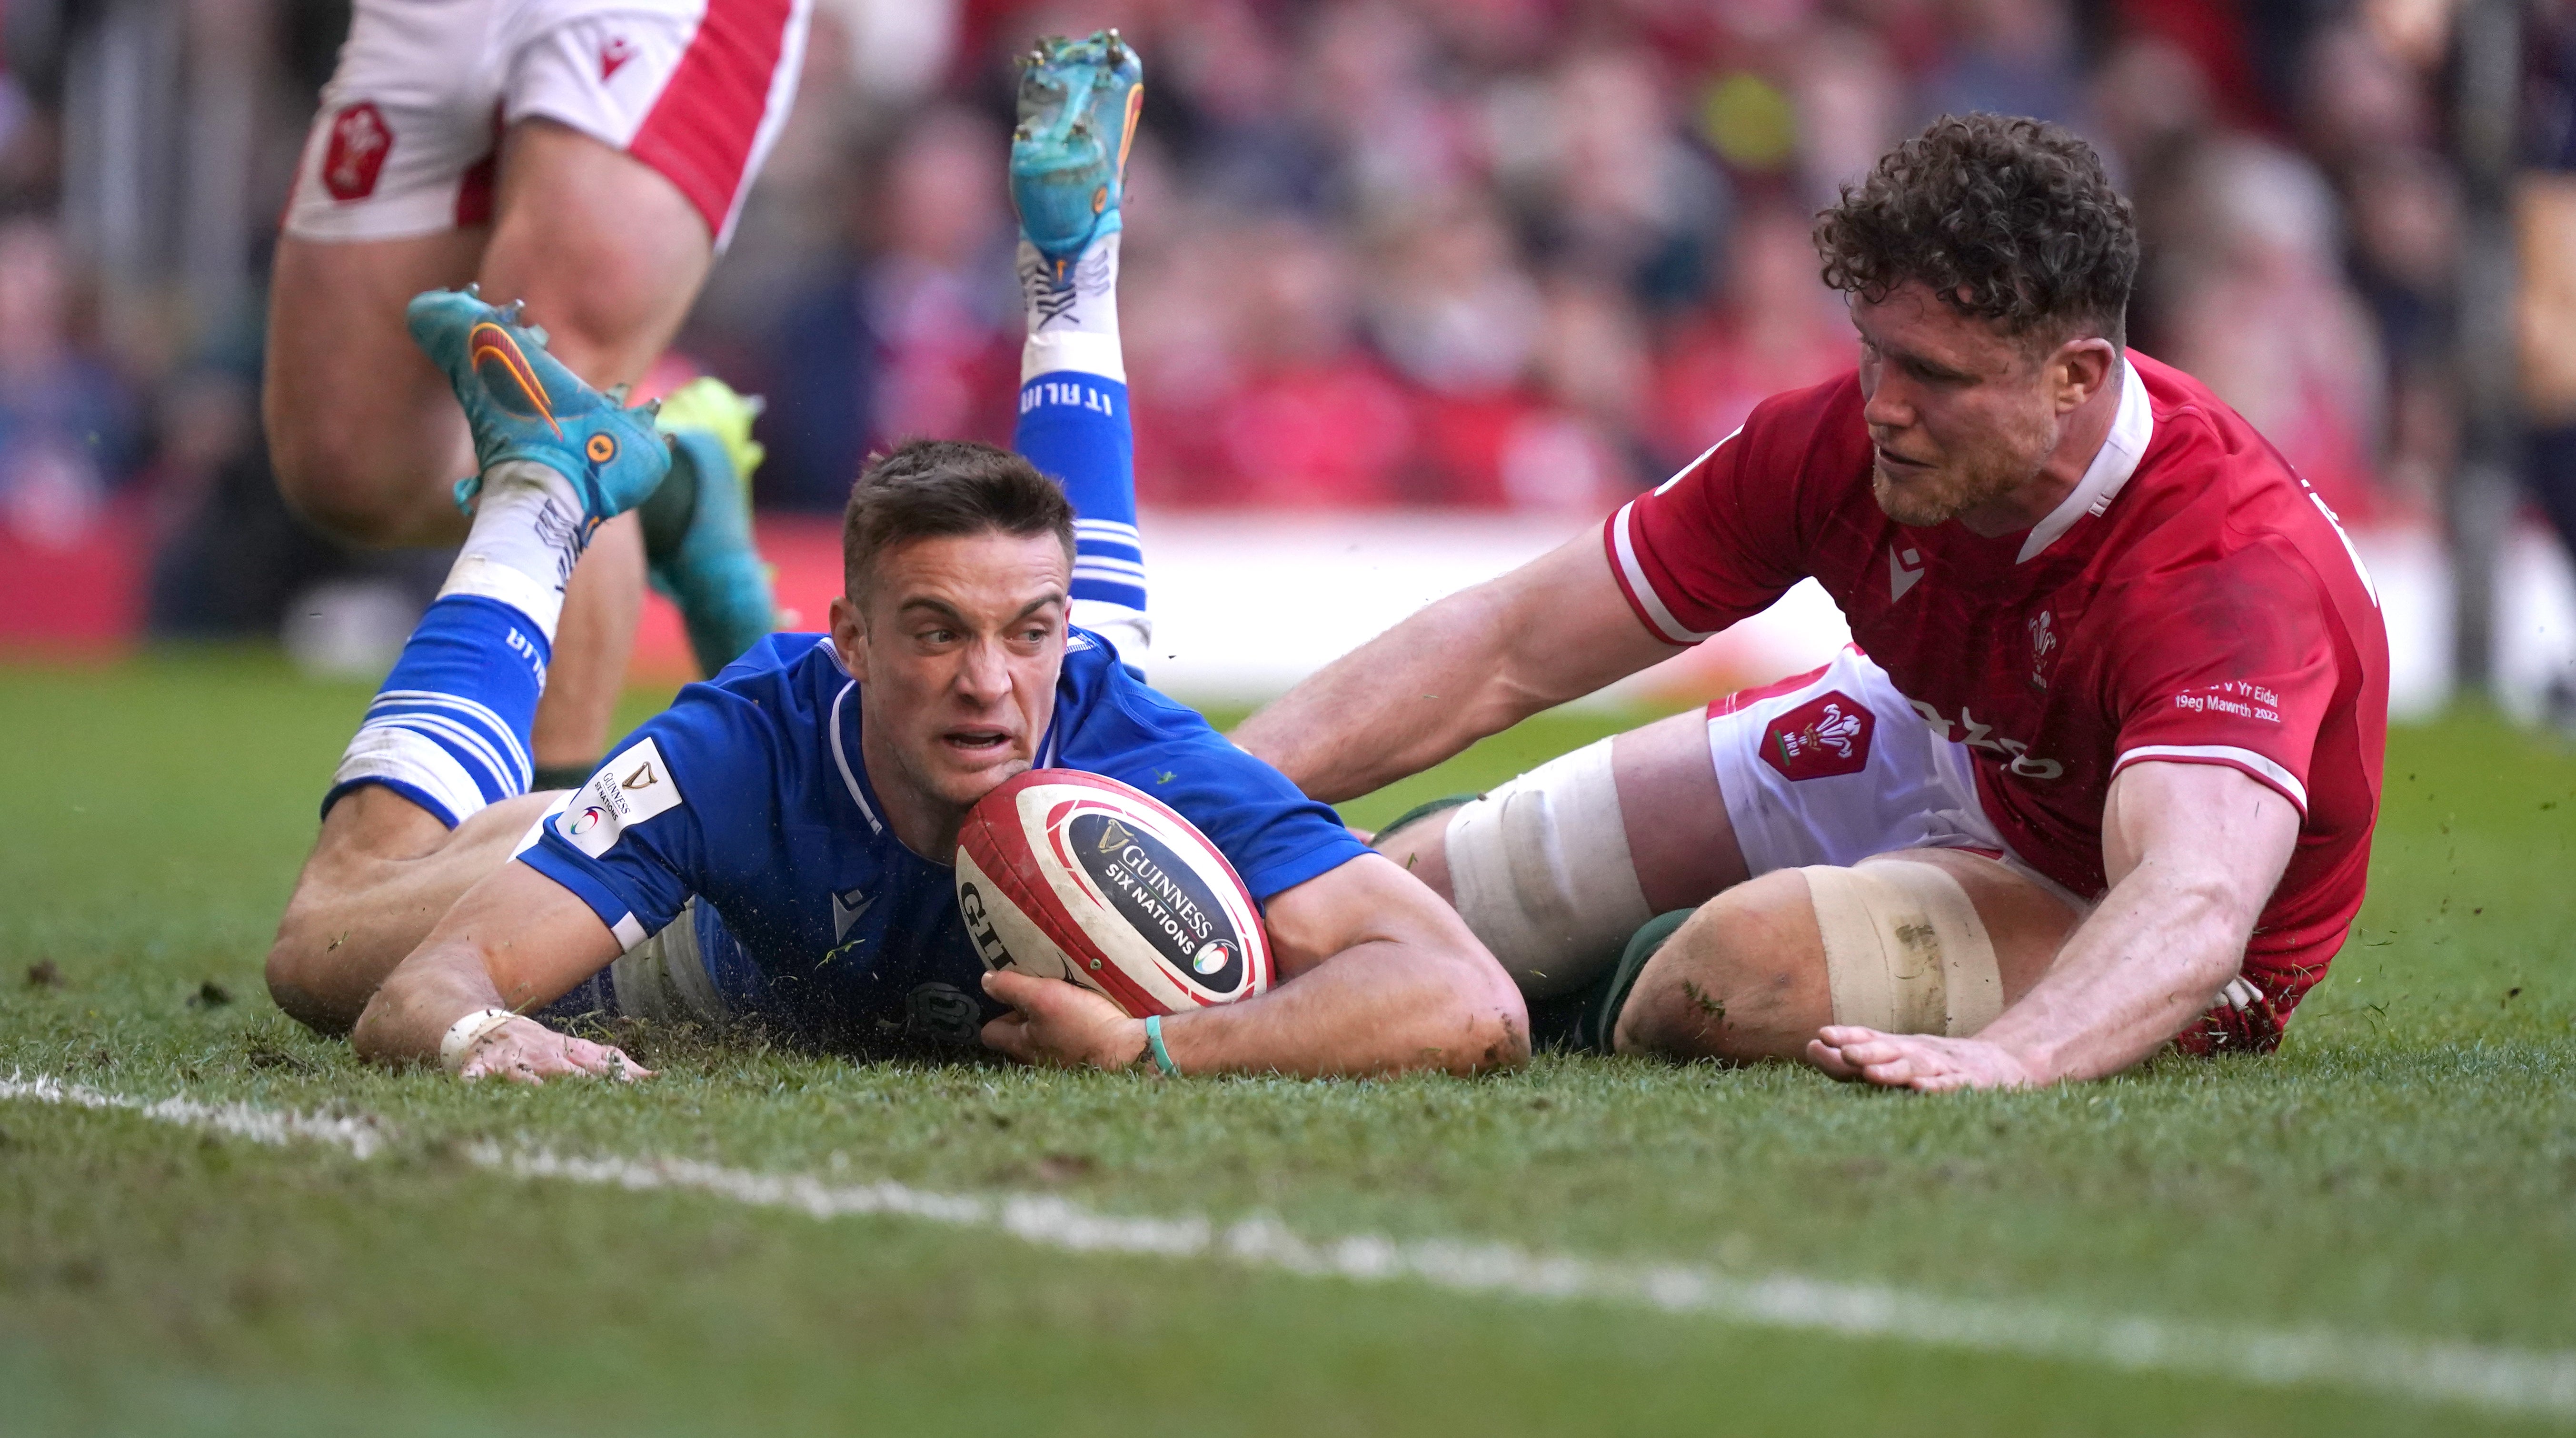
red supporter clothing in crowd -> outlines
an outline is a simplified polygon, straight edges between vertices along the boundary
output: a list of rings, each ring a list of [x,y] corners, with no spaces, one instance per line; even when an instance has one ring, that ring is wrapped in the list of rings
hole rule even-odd
[[[1166,398],[1172,386],[1153,388],[1140,379],[1135,390],[1139,495],[1149,503],[1172,506],[1295,509],[1350,509],[1384,507],[1404,501],[1404,470],[1415,444],[1403,391],[1373,363],[1353,354],[1330,362],[1260,373],[1216,395],[1175,403]]]
[[[1750,334],[1746,325],[1730,316],[1696,325],[1682,334],[1667,351],[1655,382],[1653,424],[1655,448],[1675,465],[1702,449],[1711,437],[1738,429],[1758,404],[1775,394],[1825,381],[1850,367],[1855,346],[1849,325],[1819,320],[1794,331],[1775,324],[1765,336]]]
[[[1667,642],[1687,645],[1763,609],[1801,578],[1815,577],[1841,607],[1855,639],[1937,733],[1970,749],[1984,811],[2026,863],[2083,896],[2105,890],[2100,830],[2108,788],[2120,767],[2143,759],[2229,765],[2284,794],[2304,816],[2297,848],[2250,941],[2244,971],[2272,1011],[2244,1040],[2262,1048],[2337,952],[2362,900],[2380,783],[2389,660],[2384,628],[2370,581],[2331,510],[2247,423],[2188,375],[2132,353],[2111,433],[2075,492],[2032,530],[1986,539],[1955,522],[1914,530],[1889,520],[1872,495],[1872,454],[1857,373],[1766,401],[1739,431],[1666,484],[1615,513],[1603,531],[1616,577],[1642,621]]]

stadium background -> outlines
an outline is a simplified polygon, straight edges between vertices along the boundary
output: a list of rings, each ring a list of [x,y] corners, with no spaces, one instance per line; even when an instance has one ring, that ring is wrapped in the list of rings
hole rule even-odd
[[[1838,1086],[1812,1071],[1549,1054],[1493,1080],[1213,1081],[853,1060],[650,1024],[619,1030],[654,1082],[524,1088],[373,1068],[267,1003],[260,969],[329,769],[445,557],[342,554],[293,526],[260,454],[254,386],[272,219],[346,10],[319,0],[0,0],[0,1434],[181,1434],[1320,1433],[2396,1434],[2567,1431],[2576,1399],[2576,750],[2547,718],[2576,611],[2541,499],[2568,506],[2576,449],[2576,247],[2568,0],[1648,0],[1020,6],[824,0],[804,103],[683,346],[689,359],[770,394],[764,540],[809,615],[832,580],[830,507],[869,443],[920,430],[1004,437],[1015,329],[1000,178],[1009,52],[1034,30],[1125,26],[1151,66],[1124,301],[1163,639],[1155,674],[1230,724],[1251,700],[1425,599],[1560,539],[1711,441],[1763,391],[1840,362],[1848,344],[1798,245],[1799,215],[1929,112],[1980,103],[2067,117],[2106,147],[2149,229],[2139,344],[2209,377],[2334,496],[2381,583],[2400,667],[2368,904],[2277,1055],[2154,1061],[2096,1084],[1924,1098]],[[1651,713],[1619,704],[1540,716],[1342,811],[1360,826],[1500,779]],[[1809,660],[1835,633],[1812,591],[1647,687],[1652,705]],[[682,675],[676,627],[657,613],[619,723],[650,714]]]
[[[1032,32],[1122,25],[1150,59],[1145,131],[1135,153],[1123,309],[1166,685],[1217,700],[1269,694],[1414,606],[1553,544],[1726,434],[1758,398],[1849,363],[1849,335],[1805,245],[1806,216],[1893,140],[1938,112],[1988,107],[2068,121],[2095,141],[2138,206],[2148,249],[2132,340],[2207,380],[2288,455],[2352,525],[2388,597],[2400,714],[2432,712],[2461,678],[2527,718],[2576,716],[2576,593],[2546,519],[2576,527],[2576,7],[2522,6],[2510,150],[2482,184],[2459,7],[2448,0],[1409,0],[820,1],[798,109],[674,358],[769,396],[759,496],[786,603],[816,615],[834,583],[829,517],[869,448],[918,433],[1007,440],[1019,325],[1002,172],[1013,51]],[[120,652],[146,639],[283,638],[306,668],[355,675],[384,664],[443,569],[440,555],[342,553],[287,516],[260,454],[255,389],[267,254],[297,148],[347,15],[331,0],[12,0],[0,46],[0,645],[17,652]],[[1831,606],[1809,590],[1760,623],[1633,687],[1676,698],[1790,671],[1838,642]],[[640,680],[685,678],[676,621],[657,604],[636,660]],[[2522,393],[2480,410],[2479,357],[2503,347]],[[2458,577],[2497,585],[2492,641],[2453,605]],[[2519,290],[2495,282],[2519,252]]]

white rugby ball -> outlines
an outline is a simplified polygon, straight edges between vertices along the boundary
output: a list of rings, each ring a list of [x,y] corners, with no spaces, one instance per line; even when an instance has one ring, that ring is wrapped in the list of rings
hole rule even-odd
[[[1262,994],[1273,982],[1272,959],[1258,909],[1223,853],[1179,813],[1140,791],[1101,775],[1063,768],[1020,773],[976,803],[961,829],[954,873],[961,915],[985,965],[1069,980],[1104,994],[1134,1017],[1185,1012]]]

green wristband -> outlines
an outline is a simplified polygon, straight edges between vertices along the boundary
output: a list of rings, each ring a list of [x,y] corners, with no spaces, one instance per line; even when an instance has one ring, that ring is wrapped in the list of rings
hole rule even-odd
[[[1159,1071],[1166,1077],[1177,1078],[1182,1076],[1180,1071],[1168,1053],[1162,1034],[1162,1015],[1153,1015],[1145,1019],[1145,1031],[1150,1052]]]

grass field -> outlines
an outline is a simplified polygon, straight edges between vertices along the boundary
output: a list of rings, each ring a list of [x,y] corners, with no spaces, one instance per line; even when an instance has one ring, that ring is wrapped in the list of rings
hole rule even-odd
[[[312,829],[312,805],[366,694],[298,682],[269,659],[213,655],[90,673],[0,671],[0,1077],[19,1086],[0,1101],[0,1433],[1136,1433],[2327,1433],[2555,1431],[2576,1420],[2576,758],[2474,714],[2394,734],[2372,896],[2354,938],[2273,1059],[2179,1061],[2083,1089],[1931,1098],[1851,1090],[1804,1071],[1554,1058],[1495,1081],[1161,1083],[1139,1077],[881,1066],[648,1034],[649,1085],[521,1088],[370,1071],[280,1018],[260,989],[260,955]],[[1348,813],[1366,824],[1425,794],[1475,786],[1603,730],[1606,719],[1548,717]],[[97,1106],[41,1101],[40,1080],[78,1086]],[[306,1138],[263,1130],[301,1114]]]

